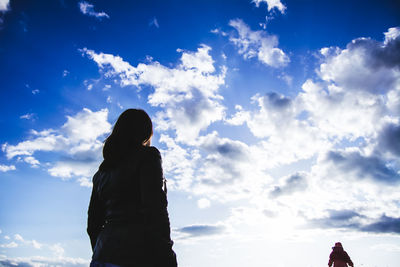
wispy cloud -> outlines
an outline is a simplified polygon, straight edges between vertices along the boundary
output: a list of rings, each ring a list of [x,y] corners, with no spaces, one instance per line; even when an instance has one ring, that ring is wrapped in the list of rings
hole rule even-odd
[[[277,68],[286,66],[290,61],[289,57],[278,47],[278,40],[277,36],[273,35],[268,35],[263,31],[252,31],[248,25],[244,23],[241,19],[230,20],[229,25],[237,31],[237,35],[230,35],[229,39],[238,49],[239,54],[243,55],[244,59],[256,58],[265,65]]]
[[[34,119],[36,115],[35,113],[28,113],[23,115],[22,116],[21,114],[20,119],[24,119],[29,120]]]
[[[207,237],[221,234],[226,230],[224,226],[222,225],[204,225],[198,224],[200,225],[193,225],[187,226],[180,228],[174,229],[174,233],[178,235],[176,239],[187,239],[201,237]]]
[[[153,26],[157,28],[159,28],[160,27],[158,21],[156,17],[152,17],[154,18],[150,21],[149,26]]]
[[[28,240],[24,238],[19,234],[15,234],[13,237],[14,240],[8,243],[0,244],[0,248],[17,250],[20,249],[29,249],[46,256],[18,257],[9,257],[4,255],[0,255],[0,266],[18,266],[22,267],[53,266],[66,266],[64,267],[72,266],[79,267],[88,266],[90,261],[86,259],[66,257],[64,248],[58,243],[51,244],[41,243],[35,240]]]
[[[103,12],[96,12],[94,9],[94,5],[84,1],[78,3],[79,7],[81,12],[86,15],[95,17],[98,19],[109,18],[109,15],[102,11]]]

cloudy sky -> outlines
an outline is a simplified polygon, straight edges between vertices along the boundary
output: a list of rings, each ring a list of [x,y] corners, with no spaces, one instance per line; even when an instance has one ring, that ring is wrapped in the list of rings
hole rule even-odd
[[[0,266],[87,266],[91,256],[90,244],[86,232],[86,213],[91,190],[91,179],[101,161],[102,144],[120,113],[127,108],[142,108],[152,116],[155,128],[153,143],[162,152],[164,169],[168,184],[169,210],[178,261],[182,267],[297,266],[315,267],[326,265],[333,243],[341,241],[357,266],[372,267],[378,266],[397,267],[400,255],[400,4],[389,0],[337,1],[301,0],[113,1],[89,1],[62,0],[44,1],[0,0],[0,146]]]

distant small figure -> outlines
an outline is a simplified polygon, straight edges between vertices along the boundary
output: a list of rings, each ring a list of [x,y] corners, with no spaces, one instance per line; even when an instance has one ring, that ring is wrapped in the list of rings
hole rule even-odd
[[[336,242],[334,247],[332,247],[332,251],[329,258],[328,266],[331,267],[333,263],[333,266],[336,267],[345,267],[349,266],[346,264],[348,264],[353,267],[354,265],[346,251],[345,252],[342,245],[340,242]]]

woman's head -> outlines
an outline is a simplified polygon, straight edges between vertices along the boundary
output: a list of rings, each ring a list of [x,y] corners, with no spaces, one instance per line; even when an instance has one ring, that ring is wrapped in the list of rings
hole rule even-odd
[[[153,132],[151,119],[145,111],[140,109],[126,109],[120,116],[115,124],[111,135],[118,139],[121,143],[125,144],[142,145],[149,141],[152,136]]]
[[[153,132],[151,119],[145,111],[140,109],[126,109],[119,117],[115,124],[112,132],[105,142],[103,152],[104,159],[113,161],[119,159],[128,153],[137,148],[144,145],[149,145]]]

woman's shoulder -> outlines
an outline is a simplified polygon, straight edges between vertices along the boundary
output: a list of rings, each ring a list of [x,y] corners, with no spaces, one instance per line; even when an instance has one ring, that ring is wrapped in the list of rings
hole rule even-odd
[[[159,150],[156,147],[152,146],[144,146],[142,149],[142,153],[143,153],[145,157],[150,158],[154,158],[161,159],[161,154]]]

